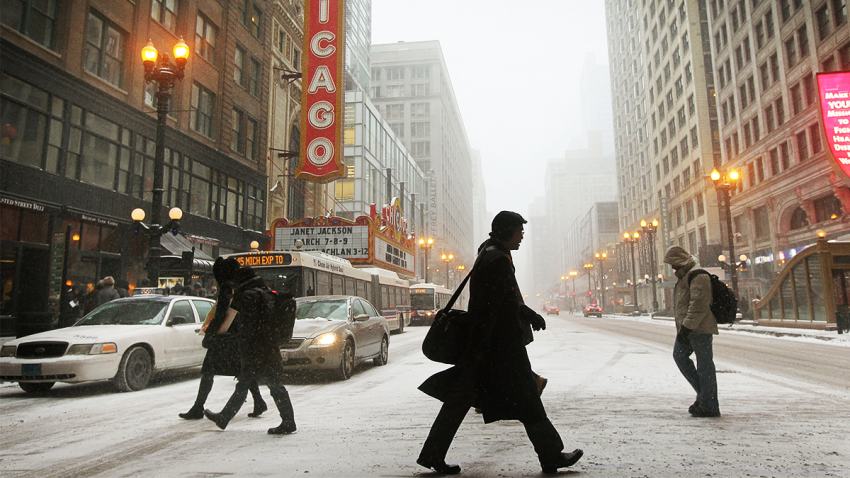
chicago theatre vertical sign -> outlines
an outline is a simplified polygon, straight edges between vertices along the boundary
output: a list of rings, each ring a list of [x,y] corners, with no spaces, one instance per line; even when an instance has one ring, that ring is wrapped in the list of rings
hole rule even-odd
[[[833,168],[839,170],[844,174],[840,175],[845,182],[850,185],[850,72],[832,72],[817,74],[820,100],[820,106],[827,143],[834,159]]]
[[[296,170],[296,178],[325,182],[344,176],[343,153],[344,81],[344,0],[306,0],[305,5],[305,26],[303,50],[305,52],[302,73],[307,82],[302,81],[301,153]]]

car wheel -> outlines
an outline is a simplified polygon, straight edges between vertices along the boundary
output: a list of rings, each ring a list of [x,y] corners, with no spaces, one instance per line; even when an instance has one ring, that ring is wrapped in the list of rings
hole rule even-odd
[[[152,361],[149,352],[141,346],[136,346],[129,349],[122,358],[117,375],[114,379],[115,386],[121,392],[139,391],[146,387],[152,375]]]
[[[352,375],[355,363],[354,346],[351,340],[347,341],[343,349],[340,361],[340,367],[339,365],[338,375],[341,380],[348,380]]]
[[[404,332],[404,316],[405,315],[401,314],[398,317],[398,328],[397,333],[400,334]]]
[[[378,366],[382,366],[387,364],[388,358],[388,340],[387,336],[383,336],[381,346],[381,350],[379,356],[375,357],[373,360],[374,365]]]
[[[19,382],[18,384],[22,390],[28,393],[36,393],[45,392],[51,389],[55,384],[55,382]]]

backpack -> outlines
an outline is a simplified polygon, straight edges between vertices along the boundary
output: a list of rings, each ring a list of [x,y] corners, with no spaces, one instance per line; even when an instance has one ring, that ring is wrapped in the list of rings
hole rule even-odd
[[[296,316],[295,312],[296,308],[296,302],[291,293],[285,292],[276,292],[268,288],[263,288],[262,292],[267,309],[268,314],[266,316],[268,320],[267,324],[270,332],[275,341],[282,346],[286,344],[292,337]]]
[[[695,276],[703,273],[709,275],[711,283],[712,301],[710,305],[710,309],[718,324],[731,324],[736,320],[737,306],[737,298],[734,292],[721,281],[718,276],[714,275],[703,269],[699,269],[688,274],[688,287]]]

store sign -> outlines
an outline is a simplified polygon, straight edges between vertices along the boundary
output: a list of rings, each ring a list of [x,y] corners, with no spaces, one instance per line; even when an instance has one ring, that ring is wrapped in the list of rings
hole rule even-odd
[[[838,167],[844,172],[846,176],[850,178],[850,72],[836,72],[832,73],[817,73],[821,110],[826,139],[833,157]]]
[[[66,233],[54,233],[51,243],[50,275],[49,280],[50,294],[58,299],[61,293],[63,276],[66,247]]]
[[[305,5],[304,34],[303,49],[304,53],[302,87],[301,141],[302,149],[296,171],[296,178],[322,182],[327,182],[345,175],[343,157],[344,67],[344,0],[307,0]]]

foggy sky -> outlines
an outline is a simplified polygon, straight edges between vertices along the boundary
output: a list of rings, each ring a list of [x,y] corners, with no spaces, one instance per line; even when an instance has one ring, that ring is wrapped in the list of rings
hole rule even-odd
[[[579,91],[581,68],[587,53],[594,53],[598,64],[608,64],[603,0],[527,0],[523,2],[503,0],[373,0],[372,9],[372,44],[439,39],[466,128],[471,148],[481,150],[487,197],[487,209],[492,212],[507,209],[525,214],[534,197],[545,195],[543,190],[546,159],[562,157],[573,139],[581,134],[580,95]]]

